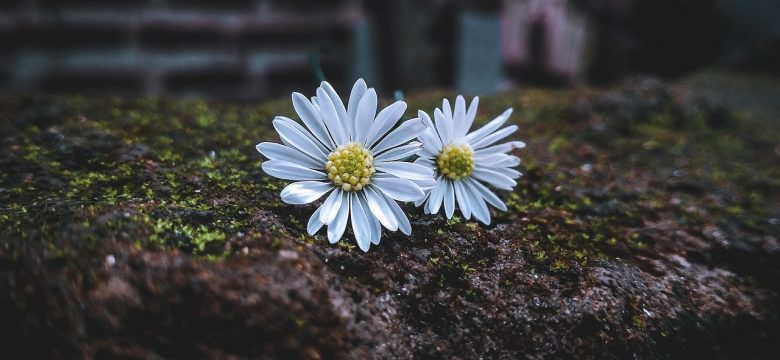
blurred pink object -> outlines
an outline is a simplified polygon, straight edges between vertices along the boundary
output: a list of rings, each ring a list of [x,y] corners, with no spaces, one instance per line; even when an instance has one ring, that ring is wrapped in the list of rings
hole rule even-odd
[[[590,27],[587,17],[568,4],[568,0],[504,0],[504,10],[502,14],[502,54],[507,64],[525,68],[537,68],[577,83],[583,76],[587,66],[586,52]],[[534,44],[535,40],[542,44]]]

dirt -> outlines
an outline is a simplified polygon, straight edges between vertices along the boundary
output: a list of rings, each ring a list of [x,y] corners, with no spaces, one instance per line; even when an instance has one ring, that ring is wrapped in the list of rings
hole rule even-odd
[[[277,195],[285,183],[262,174],[254,144],[279,139],[269,124],[275,114],[295,117],[288,99],[251,106],[182,100],[18,96],[0,101],[0,351],[4,358],[461,358],[740,358],[774,358],[780,333],[778,314],[780,279],[780,123],[757,126],[722,105],[652,79],[639,78],[613,89],[526,90],[482,98],[478,121],[484,123],[511,105],[516,110],[511,121],[522,129],[514,136],[530,146],[517,152],[524,175],[513,192],[500,192],[510,211],[493,213],[492,225],[428,215],[408,204],[404,207],[412,221],[413,235],[385,232],[381,244],[363,254],[348,232],[338,245],[330,245],[323,234],[308,236],[304,227],[314,207],[282,204]],[[446,91],[410,95],[409,108],[432,110]]]

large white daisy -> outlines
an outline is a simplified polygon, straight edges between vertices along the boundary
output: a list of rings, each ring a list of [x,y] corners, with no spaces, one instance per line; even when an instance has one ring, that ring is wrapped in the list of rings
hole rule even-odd
[[[281,199],[288,204],[308,204],[330,193],[323,203],[312,215],[307,226],[308,233],[312,235],[327,224],[327,237],[332,244],[342,237],[349,219],[358,245],[364,251],[368,251],[370,244],[378,244],[381,237],[381,225],[392,231],[400,230],[407,235],[411,233],[410,223],[396,201],[414,201],[424,196],[423,186],[433,186],[433,171],[425,166],[404,161],[422,150],[419,142],[409,142],[418,136],[427,128],[420,118],[405,121],[392,131],[408,107],[404,101],[395,102],[377,113],[377,95],[373,88],[369,89],[361,78],[354,85],[346,108],[330,84],[323,81],[311,101],[299,93],[292,93],[292,99],[295,110],[303,122],[303,126],[288,118],[277,116],[273,122],[283,144],[266,142],[256,145],[257,150],[270,160],[262,163],[262,169],[268,174],[277,178],[295,181],[282,190]]]
[[[512,112],[511,108],[482,127],[469,133],[476,115],[479,98],[475,97],[467,109],[463,96],[457,96],[453,111],[448,100],[444,98],[441,110],[437,107],[434,112],[435,124],[427,113],[419,110],[418,115],[429,128],[418,138],[423,144],[423,149],[415,163],[429,168],[437,172],[436,184],[426,192],[426,196],[414,202],[418,206],[423,205],[425,213],[437,214],[443,202],[446,218],[452,218],[456,203],[465,219],[470,219],[472,215],[484,224],[491,223],[491,216],[487,204],[506,212],[507,207],[501,199],[485,185],[504,190],[512,190],[521,173],[511,168],[520,165],[520,159],[508,153],[514,149],[526,147],[524,142],[512,141],[499,144],[495,144],[515,132],[518,127],[513,125],[499,129],[508,119]]]

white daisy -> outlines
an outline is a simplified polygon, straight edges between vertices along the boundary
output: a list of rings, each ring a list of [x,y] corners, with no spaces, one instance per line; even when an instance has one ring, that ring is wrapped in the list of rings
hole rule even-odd
[[[359,247],[364,251],[368,251],[370,244],[379,244],[382,225],[390,231],[400,230],[407,235],[411,233],[410,223],[396,201],[414,201],[424,196],[424,192],[419,185],[433,186],[433,171],[427,167],[403,161],[421,151],[421,143],[409,142],[418,136],[427,128],[420,118],[405,121],[392,131],[408,106],[402,101],[395,102],[377,114],[377,95],[373,88],[369,89],[361,78],[354,85],[346,108],[330,84],[323,81],[311,101],[299,93],[292,93],[293,105],[304,126],[288,118],[277,116],[273,122],[283,144],[266,142],[256,145],[257,150],[270,160],[262,163],[262,169],[271,176],[294,181],[282,190],[281,199],[288,204],[308,204],[331,192],[323,204],[315,211],[308,223],[307,230],[312,236],[324,225],[328,225],[327,235],[330,242],[335,243],[343,236],[349,218]]]
[[[515,132],[518,128],[515,124],[498,130],[508,119],[512,112],[511,108],[479,129],[467,134],[476,116],[479,98],[475,96],[467,110],[464,98],[458,95],[453,112],[447,99],[443,100],[442,109],[437,108],[434,113],[435,125],[431,120],[428,114],[422,111],[417,112],[428,128],[418,139],[424,144],[416,163],[427,167],[437,172],[436,184],[426,192],[426,196],[414,202],[417,206],[424,205],[425,213],[435,214],[440,210],[443,201],[445,213],[448,219],[453,217],[456,202],[464,218],[469,219],[473,216],[484,224],[492,222],[487,203],[505,212],[507,207],[485,184],[504,190],[512,190],[522,173],[510,168],[520,165],[520,158],[507,154],[513,149],[525,147],[525,143],[517,140],[495,145],[495,143]]]

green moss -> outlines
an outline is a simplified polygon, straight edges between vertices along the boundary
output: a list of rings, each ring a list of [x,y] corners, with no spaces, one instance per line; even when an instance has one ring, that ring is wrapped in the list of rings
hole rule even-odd
[[[566,269],[568,267],[567,266],[564,261],[563,261],[559,259],[554,261],[553,261],[549,268],[551,272],[560,272]]]
[[[349,239],[345,239],[343,240],[338,242],[337,245],[340,248],[348,252],[351,252],[356,251],[357,247],[352,243],[354,242],[347,240]]]
[[[167,250],[176,249],[214,259],[229,254],[232,233],[250,230],[268,239],[264,246],[279,250],[287,237],[304,246],[322,246],[326,239],[305,235],[305,223],[314,206],[302,210],[279,202],[278,193],[288,182],[267,177],[260,169],[260,159],[253,144],[279,139],[270,124],[275,115],[295,116],[288,100],[267,102],[256,106],[240,106],[199,101],[175,101],[150,98],[127,100],[116,98],[93,99],[68,97],[42,99],[60,114],[43,124],[3,122],[4,133],[16,135],[7,138],[0,173],[0,222],[7,237],[59,244],[61,237],[74,236],[66,230],[71,223],[97,239],[136,242],[139,247]],[[446,222],[408,206],[414,227],[422,219],[433,221],[432,229],[415,229],[413,236],[430,236],[420,246],[430,246],[455,233],[477,249],[486,248],[492,236],[508,237],[510,249],[529,260],[540,271],[560,272],[604,257],[629,257],[652,250],[654,238],[637,234],[647,221],[672,218],[691,228],[700,228],[713,218],[736,222],[740,228],[762,235],[777,233],[767,220],[780,189],[780,171],[771,155],[779,132],[736,124],[726,130],[711,127],[704,108],[686,112],[670,100],[662,100],[650,110],[620,116],[611,110],[579,110],[578,102],[594,102],[601,92],[532,90],[482,98],[476,124],[484,124],[510,106],[516,110],[509,122],[520,126],[517,136],[530,146],[517,152],[524,162],[520,170],[526,174],[513,192],[498,192],[510,211],[493,213],[494,225],[482,226],[455,216]],[[678,167],[715,189],[728,189],[721,202],[676,191],[673,196],[684,201],[699,201],[700,213],[686,211],[686,206],[670,205],[671,192],[664,185]],[[444,284],[465,283],[465,275],[490,263],[486,254],[454,259],[453,254],[433,253],[427,262],[445,273]],[[447,93],[436,92],[409,97],[409,108],[431,111]],[[346,252],[357,251],[349,233],[336,246]],[[619,194],[635,187],[646,189],[634,197],[621,198]],[[23,110],[19,101],[6,107],[10,116]],[[586,161],[595,169],[588,173],[579,169]],[[285,228],[269,224],[268,217],[275,217]],[[45,221],[50,231],[37,231]],[[606,130],[593,130],[600,123]]]
[[[566,138],[562,136],[558,136],[553,139],[548,145],[548,150],[552,153],[556,153],[569,147],[569,142]]]
[[[454,225],[461,223],[462,219],[462,218],[456,215],[454,215],[454,216],[446,221],[447,225],[453,226]]]
[[[645,323],[644,319],[640,316],[638,315],[634,315],[631,319],[632,325],[636,328],[643,328],[645,327]]]

